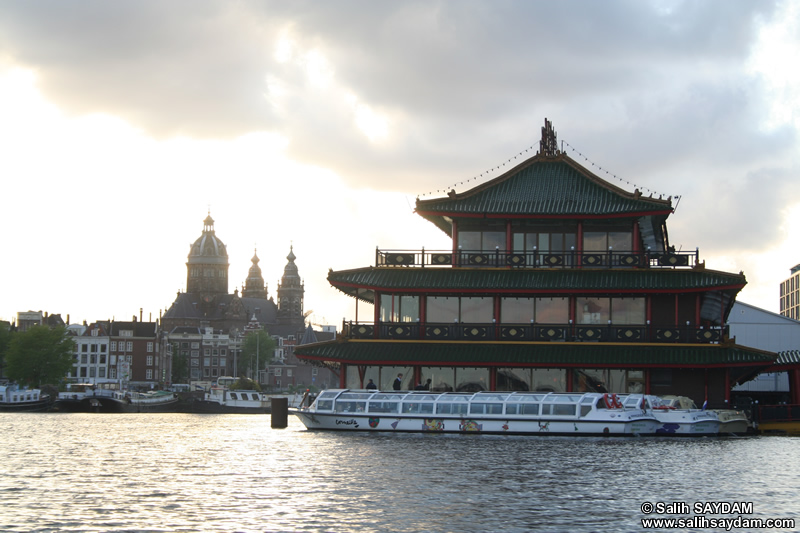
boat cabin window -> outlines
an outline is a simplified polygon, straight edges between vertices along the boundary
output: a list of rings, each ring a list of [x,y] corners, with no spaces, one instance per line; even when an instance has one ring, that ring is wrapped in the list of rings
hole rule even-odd
[[[338,413],[351,413],[364,412],[366,407],[366,402],[360,401],[352,401],[337,399],[335,403],[335,407],[334,411]]]
[[[507,394],[485,393],[478,393],[474,396],[473,400],[483,401],[488,402],[500,402],[505,401],[508,395]]]
[[[234,400],[237,400],[238,398],[237,393],[230,392],[230,398]]]
[[[431,414],[435,411],[433,410],[434,404],[431,402],[403,402],[403,413],[422,414]]]
[[[468,414],[469,403],[463,402],[449,402],[443,403],[441,402],[437,404],[437,413],[442,414]]]
[[[400,401],[407,394],[403,393],[401,394],[393,393],[377,393],[372,396],[371,400],[375,401],[379,400],[383,400]]]
[[[400,403],[395,401],[369,401],[368,408],[370,413],[399,413],[399,409]]]
[[[506,406],[506,414],[531,415],[539,415],[539,403],[507,403]]]
[[[502,414],[503,403],[474,403],[474,402],[470,404],[470,414]]]
[[[575,416],[576,412],[577,405],[575,404],[553,403],[555,404],[546,404],[542,405],[542,415],[544,416],[548,415],[557,416]]]
[[[333,400],[327,399],[323,399],[320,397],[314,402],[316,410],[324,411],[328,411],[332,410],[333,406]]]

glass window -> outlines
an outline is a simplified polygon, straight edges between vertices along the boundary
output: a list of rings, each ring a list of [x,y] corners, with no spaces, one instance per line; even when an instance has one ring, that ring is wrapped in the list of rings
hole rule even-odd
[[[427,322],[431,323],[444,322],[452,323],[458,319],[459,298],[455,297],[427,297]]]
[[[573,390],[583,392],[620,393],[624,393],[628,392],[627,387],[628,384],[627,371],[618,369],[575,369],[573,372]]]
[[[566,370],[562,369],[532,369],[532,385],[531,390],[539,392],[566,392]]]
[[[626,232],[608,232],[608,241],[607,245],[613,249],[613,251],[628,252],[632,250],[632,233],[628,231]]]
[[[458,246],[464,251],[476,251],[481,250],[481,233],[476,231],[460,231],[459,234]]]
[[[501,300],[501,306],[500,319],[502,324],[512,324],[529,323],[534,320],[534,298],[519,298],[503,297]]]
[[[488,381],[489,383],[489,372],[488,368],[456,368],[456,385],[455,390],[458,392],[477,392],[489,390]]]
[[[607,324],[610,319],[610,298],[576,298],[576,320],[578,324],[585,324],[594,325]]]
[[[645,298],[611,298],[611,319],[613,324],[630,325],[635,324],[642,325],[646,323],[645,304]]]
[[[565,298],[535,298],[535,322],[542,324],[567,324],[569,320],[569,301]]]
[[[489,297],[466,297],[461,299],[461,322],[466,323],[491,323],[493,318],[493,298]]]
[[[422,382],[426,383],[427,379],[431,379],[431,391],[440,392],[450,392],[454,390],[455,376],[455,371],[453,368],[439,367],[420,367],[420,374]]]
[[[485,232],[483,235],[483,251],[494,251],[498,249],[503,252],[506,248],[506,239],[505,232]]]
[[[607,232],[584,232],[583,237],[583,251],[588,252],[603,252],[607,251]]]
[[[531,369],[505,368],[498,368],[496,375],[496,390],[501,391],[527,391],[531,390]]]
[[[417,322],[419,319],[419,297],[406,295],[393,295],[383,293],[381,296],[380,320],[384,322]]]

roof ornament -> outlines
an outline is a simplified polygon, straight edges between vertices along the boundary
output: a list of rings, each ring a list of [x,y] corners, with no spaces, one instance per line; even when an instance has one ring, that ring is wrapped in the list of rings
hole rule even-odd
[[[554,157],[559,154],[557,140],[556,132],[553,130],[551,122],[545,118],[545,125],[542,129],[542,138],[540,142],[540,154],[549,157]]]

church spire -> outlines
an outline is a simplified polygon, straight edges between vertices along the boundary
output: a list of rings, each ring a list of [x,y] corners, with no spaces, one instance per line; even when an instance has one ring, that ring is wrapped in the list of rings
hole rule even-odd
[[[286,258],[288,262],[285,267],[283,275],[277,289],[278,299],[278,316],[280,322],[289,323],[296,321],[301,324],[304,322],[303,311],[304,286],[298,272],[298,268],[294,262],[296,257],[293,251],[293,246],[290,246],[290,251]]]
[[[252,265],[249,270],[248,276],[242,293],[243,297],[267,299],[267,288],[260,267],[258,266],[259,260],[256,248],[253,258],[251,259]]]

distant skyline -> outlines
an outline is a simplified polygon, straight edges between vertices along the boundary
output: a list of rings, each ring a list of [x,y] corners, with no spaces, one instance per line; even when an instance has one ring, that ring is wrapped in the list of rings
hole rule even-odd
[[[738,300],[778,313],[780,284],[800,261],[800,135],[800,5],[790,1],[735,0],[695,2],[659,0],[537,2],[517,1],[299,2],[175,0],[122,3],[82,0],[67,3],[46,1],[0,4],[0,216],[5,240],[0,272],[0,319],[13,321],[21,310],[55,312],[76,322],[139,317],[156,319],[186,287],[186,258],[209,210],[230,257],[229,291],[242,286],[256,248],[270,295],[274,297],[291,245],[305,286],[305,308],[314,323],[338,325],[355,317],[355,302],[328,285],[326,272],[374,265],[375,249],[448,249],[448,236],[412,212],[416,196],[442,196],[453,186],[459,193],[495,177],[536,148],[545,116],[550,119],[568,154],[616,186],[672,197],[677,209],[668,221],[670,243],[682,250],[696,249],[708,269],[745,273],[748,283]]]

